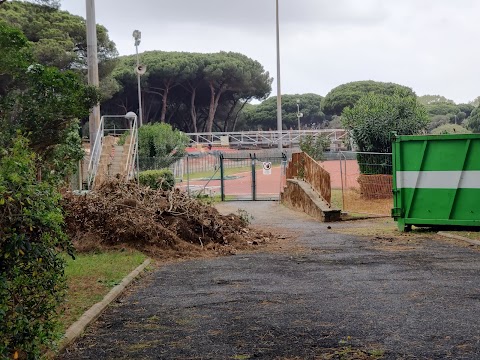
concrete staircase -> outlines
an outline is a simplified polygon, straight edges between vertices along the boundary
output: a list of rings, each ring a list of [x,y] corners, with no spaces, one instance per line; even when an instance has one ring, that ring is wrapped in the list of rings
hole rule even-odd
[[[125,169],[124,165],[122,168],[122,166],[124,162],[124,146],[118,145],[114,145],[113,148],[114,155],[111,161],[110,165],[108,169],[108,176],[119,176],[117,175],[124,176],[125,174]]]
[[[124,145],[117,145],[118,139],[117,137],[107,136],[104,139],[101,154],[94,186],[96,187],[110,178],[118,177],[123,179],[127,176],[125,169],[127,163],[130,144],[130,137],[127,138]]]

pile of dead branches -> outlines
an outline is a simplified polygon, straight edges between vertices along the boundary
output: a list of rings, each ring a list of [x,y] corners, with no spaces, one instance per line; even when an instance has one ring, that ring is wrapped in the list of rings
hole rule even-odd
[[[269,240],[269,234],[263,234],[249,230],[246,219],[234,214],[223,216],[213,207],[195,199],[178,190],[169,191],[153,190],[147,187],[140,187],[132,183],[123,183],[117,180],[112,180],[104,184],[94,192],[84,195],[65,194],[63,202],[68,233],[77,248],[87,248],[93,244],[104,247],[121,246],[132,247],[158,255],[169,253],[186,253],[208,249],[223,253],[233,253],[238,249],[261,243]]]

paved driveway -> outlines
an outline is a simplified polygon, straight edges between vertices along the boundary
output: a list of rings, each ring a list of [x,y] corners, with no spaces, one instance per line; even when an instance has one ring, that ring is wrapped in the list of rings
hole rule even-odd
[[[85,336],[61,355],[61,359],[310,359],[337,358],[373,359],[382,355],[386,359],[480,359],[480,253],[476,250],[433,238],[409,238],[398,243],[396,239],[352,236],[333,232],[337,229],[359,226],[370,227],[369,223],[332,224],[333,230],[307,217],[270,202],[228,203],[222,206],[224,211],[245,208],[255,216],[254,222],[261,227],[272,227],[287,234],[297,234],[298,238],[273,251],[183,262],[164,266],[141,282],[124,298],[108,310]]]

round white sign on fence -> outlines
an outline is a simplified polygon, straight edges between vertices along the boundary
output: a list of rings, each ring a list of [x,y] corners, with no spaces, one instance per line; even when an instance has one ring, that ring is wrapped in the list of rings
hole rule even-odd
[[[271,175],[271,173],[272,163],[270,162],[263,162],[263,174],[266,175]]]

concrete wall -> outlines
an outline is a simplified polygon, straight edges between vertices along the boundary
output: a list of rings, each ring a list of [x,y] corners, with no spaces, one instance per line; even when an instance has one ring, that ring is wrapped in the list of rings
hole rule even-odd
[[[341,210],[332,208],[313,190],[309,184],[303,181],[294,179],[287,179],[287,184],[281,196],[281,200],[283,204],[295,210],[304,212],[318,220],[324,222],[340,221]]]

